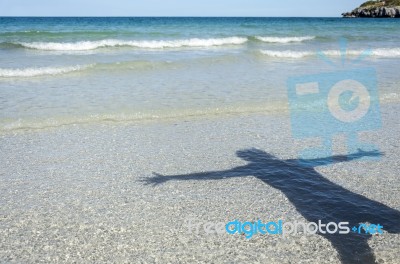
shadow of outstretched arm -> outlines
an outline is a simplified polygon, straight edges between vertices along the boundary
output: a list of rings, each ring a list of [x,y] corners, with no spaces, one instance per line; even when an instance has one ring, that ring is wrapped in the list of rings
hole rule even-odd
[[[309,159],[299,159],[298,161],[303,165],[309,167],[313,167],[320,166],[329,165],[342,162],[347,162],[368,157],[377,157],[384,156],[384,153],[381,152],[377,150],[369,151],[364,151],[358,148],[358,152],[352,154],[344,155],[337,155],[323,158]]]
[[[148,178],[144,178],[142,181],[149,185],[159,185],[171,180],[177,181],[192,180],[217,180],[234,177],[238,177],[245,176],[243,173],[244,169],[248,166],[242,166],[244,167],[239,167],[231,169],[232,170],[218,171],[202,172],[196,173],[177,175],[170,175],[168,176],[156,173],[153,172],[153,177]]]

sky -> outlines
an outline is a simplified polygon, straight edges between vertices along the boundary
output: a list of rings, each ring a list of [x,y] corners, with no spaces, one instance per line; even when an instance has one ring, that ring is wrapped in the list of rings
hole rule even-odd
[[[338,17],[342,13],[346,11],[350,11],[365,1],[363,0],[0,0],[0,16],[241,16],[294,17]]]

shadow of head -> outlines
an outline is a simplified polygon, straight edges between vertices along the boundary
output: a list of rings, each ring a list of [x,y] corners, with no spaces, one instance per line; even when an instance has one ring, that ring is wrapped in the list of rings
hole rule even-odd
[[[274,156],[262,150],[256,148],[252,148],[250,149],[238,150],[236,153],[237,157],[238,157],[246,161],[255,163],[266,162],[272,160],[276,160],[278,159]]]

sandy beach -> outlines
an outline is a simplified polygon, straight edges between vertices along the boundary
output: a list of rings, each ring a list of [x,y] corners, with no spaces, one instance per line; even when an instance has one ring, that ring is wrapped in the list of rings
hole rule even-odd
[[[306,143],[291,139],[289,114],[270,115],[258,114],[134,123],[104,123],[88,125],[63,126],[58,128],[9,133],[0,136],[0,177],[0,263],[63,262],[105,262],[206,263],[340,263],[338,253],[328,240],[318,235],[295,235],[285,238],[272,235],[256,235],[248,240],[242,235],[212,235],[202,232],[189,234],[185,222],[189,217],[198,221],[227,222],[237,219],[244,221],[268,220],[307,221],[283,192],[250,175],[216,180],[173,180],[154,185],[145,182],[156,174],[177,175],[199,172],[228,170],[248,163],[235,154],[240,150],[259,149],[284,160],[297,158],[297,153]],[[316,171],[323,177],[353,193],[381,203],[395,210],[400,210],[399,143],[400,124],[398,120],[399,104],[387,104],[382,107],[383,128],[374,132],[362,133],[361,138],[377,145],[384,154],[378,162],[357,160],[316,167]],[[391,234],[385,231],[384,235],[374,235],[367,241],[378,263],[399,263],[400,234]],[[339,135],[335,140],[338,146],[345,139]],[[337,154],[345,153],[344,149],[336,148]]]

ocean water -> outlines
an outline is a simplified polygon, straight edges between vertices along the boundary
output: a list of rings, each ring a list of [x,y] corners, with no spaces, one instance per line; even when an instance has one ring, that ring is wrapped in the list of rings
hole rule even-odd
[[[392,19],[290,18],[0,18],[0,133],[35,128],[44,128],[72,124],[114,121],[118,122],[173,118],[189,118],[195,116],[228,115],[257,112],[286,112],[288,108],[286,82],[288,77],[327,72],[350,68],[373,67],[377,70],[381,103],[399,101],[400,39],[400,21]],[[342,65],[339,41],[343,38],[347,40],[346,60]],[[354,62],[364,50],[370,50],[369,56],[358,62]],[[328,63],[317,56],[318,51],[324,52],[332,63]]]

